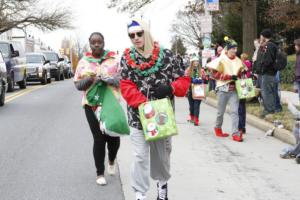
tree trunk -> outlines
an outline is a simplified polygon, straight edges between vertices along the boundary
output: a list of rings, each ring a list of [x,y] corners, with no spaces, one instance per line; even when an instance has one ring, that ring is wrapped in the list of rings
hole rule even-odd
[[[241,0],[242,5],[242,9],[243,15],[242,13],[243,21],[243,53],[247,53],[250,56],[252,56],[254,48],[253,40],[257,37],[257,17],[256,10],[257,0]]]

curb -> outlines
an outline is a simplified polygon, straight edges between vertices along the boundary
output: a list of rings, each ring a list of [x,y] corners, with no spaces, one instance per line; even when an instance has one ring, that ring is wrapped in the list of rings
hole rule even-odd
[[[271,123],[261,119],[253,115],[247,113],[246,116],[246,122],[251,125],[266,132],[267,131],[274,128],[274,125]],[[293,145],[297,144],[296,143],[295,139],[292,133],[289,131],[285,129],[281,129],[275,128],[273,136],[278,139],[286,143]],[[217,100],[207,97],[205,101],[204,102],[209,105],[216,108],[217,106]],[[227,106],[226,112],[229,113],[229,110]]]

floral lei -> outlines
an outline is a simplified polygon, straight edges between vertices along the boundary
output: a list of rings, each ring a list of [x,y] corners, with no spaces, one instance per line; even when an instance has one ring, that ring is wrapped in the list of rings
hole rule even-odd
[[[111,57],[114,57],[115,53],[111,51],[107,50],[105,50],[103,56],[101,58],[97,58],[93,57],[92,53],[91,52],[87,52],[84,57],[85,60],[89,62],[93,62],[101,64],[103,60],[107,59]]]
[[[164,50],[162,47],[161,48],[157,42],[154,42],[154,48],[153,48],[151,60],[148,62],[144,62],[140,64],[137,64],[136,61],[135,55],[135,51],[134,47],[130,48],[131,49],[127,48],[125,51],[125,58],[127,63],[130,67],[134,69],[134,71],[140,75],[144,76],[148,76],[158,71],[159,69],[162,65],[163,51]]]

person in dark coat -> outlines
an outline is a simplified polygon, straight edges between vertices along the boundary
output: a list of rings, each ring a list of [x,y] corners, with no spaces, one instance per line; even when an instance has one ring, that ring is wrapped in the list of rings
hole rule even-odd
[[[275,113],[276,107],[275,109],[276,89],[276,79],[275,79],[277,71],[274,66],[276,58],[276,55],[278,47],[272,39],[272,32],[270,29],[266,29],[261,32],[260,36],[261,44],[260,48],[258,52],[256,64],[256,68],[261,74],[261,92],[263,100],[263,103],[264,109],[260,116],[261,118],[265,118],[266,115]]]

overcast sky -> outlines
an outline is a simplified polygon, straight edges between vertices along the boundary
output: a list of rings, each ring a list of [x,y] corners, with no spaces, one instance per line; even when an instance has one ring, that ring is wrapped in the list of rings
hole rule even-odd
[[[65,37],[79,38],[82,43],[86,43],[90,34],[95,31],[98,31],[104,34],[107,49],[114,50],[119,50],[123,51],[124,48],[130,46],[130,42],[127,35],[126,26],[129,20],[129,15],[117,13],[114,9],[107,9],[105,2],[108,0],[64,0],[64,6],[70,6],[73,12],[74,18],[72,22],[75,27],[75,30],[59,30],[49,33],[38,33],[39,37],[55,50],[59,49],[61,44],[61,40]],[[186,4],[188,0],[157,0],[145,8],[143,12],[144,21],[150,22],[151,27],[151,31],[155,39],[159,41],[164,47],[170,48],[170,42],[172,34],[170,30],[172,22],[175,18],[176,12]],[[61,0],[52,0],[50,6],[61,2]]]

